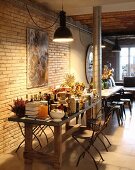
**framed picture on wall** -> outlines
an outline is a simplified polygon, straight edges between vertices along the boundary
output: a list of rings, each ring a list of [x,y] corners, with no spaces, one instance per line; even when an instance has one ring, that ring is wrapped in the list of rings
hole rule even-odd
[[[27,28],[27,88],[32,88],[47,85],[48,81],[48,36],[46,32],[32,28]]]

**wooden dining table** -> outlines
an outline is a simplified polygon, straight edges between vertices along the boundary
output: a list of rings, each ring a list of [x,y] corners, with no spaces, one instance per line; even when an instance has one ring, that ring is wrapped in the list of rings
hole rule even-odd
[[[43,119],[24,117],[20,118],[16,116],[12,116],[7,119],[10,121],[17,122],[21,122],[25,124],[25,141],[24,154],[25,166],[27,163],[32,164],[33,159],[35,159],[42,160],[42,161],[51,165],[56,169],[54,170],[59,170],[61,169],[62,159],[63,158],[62,153],[62,145],[65,140],[70,137],[71,137],[72,133],[78,129],[80,125],[78,124],[73,125],[75,126],[70,126],[70,121],[74,119],[74,118],[78,118],[79,114],[82,117],[83,114],[90,109],[96,107],[96,105],[102,100],[97,100],[89,106],[87,108],[83,109],[76,113],[74,113],[65,118],[64,118],[59,122],[54,122],[53,119]],[[53,153],[44,153],[37,151],[33,150],[32,144],[33,126],[35,126],[36,125],[44,125],[53,126],[54,128],[54,136],[53,145],[54,145],[53,149]],[[62,126],[65,125],[65,133],[62,133]],[[27,168],[27,165],[26,168],[26,170],[30,170],[30,168]]]
[[[106,110],[107,107],[107,104],[108,98],[115,94],[121,90],[123,90],[123,86],[115,86],[107,89],[103,89],[101,92],[102,102],[102,104]]]
[[[101,92],[102,99],[106,99],[113,95],[122,89],[123,89],[123,86],[115,86],[107,89],[103,89]]]

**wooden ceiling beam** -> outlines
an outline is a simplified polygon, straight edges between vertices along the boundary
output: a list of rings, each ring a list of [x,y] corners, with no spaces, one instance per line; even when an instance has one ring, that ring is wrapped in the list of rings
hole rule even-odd
[[[124,35],[129,36],[135,36],[135,31],[129,31],[123,32],[125,31],[121,32],[123,31],[118,31],[116,32],[102,32],[102,36],[104,37],[113,36],[123,36],[121,35],[126,36]]]
[[[111,36],[125,35],[129,36],[131,35],[135,35],[135,10],[131,10],[133,11],[126,11],[112,12],[102,13],[102,29],[103,35],[108,36],[113,35]],[[72,16],[73,20],[78,21],[83,24],[88,26],[91,30],[93,27],[93,15],[91,14],[84,14],[82,15],[78,15]]]

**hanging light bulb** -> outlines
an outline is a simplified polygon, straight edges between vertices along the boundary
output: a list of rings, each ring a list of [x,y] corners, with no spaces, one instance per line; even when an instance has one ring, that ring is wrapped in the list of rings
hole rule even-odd
[[[54,36],[53,41],[56,42],[69,42],[73,41],[73,37],[71,32],[69,28],[66,27],[66,14],[63,10],[61,11],[60,12],[60,27],[57,28],[54,34]]]
[[[106,46],[103,40],[102,41],[101,48],[105,48]]]
[[[121,50],[120,46],[119,45],[117,37],[115,40],[115,43],[112,49],[112,52],[120,52]]]
[[[103,43],[102,41],[101,48],[106,48],[106,46],[104,42]],[[93,44],[91,44],[91,45],[93,49]]]

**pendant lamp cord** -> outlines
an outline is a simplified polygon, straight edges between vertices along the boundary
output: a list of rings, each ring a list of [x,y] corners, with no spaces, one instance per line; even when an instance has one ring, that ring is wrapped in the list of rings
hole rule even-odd
[[[62,1],[62,12],[63,10],[63,0]]]
[[[26,6],[26,8],[31,19],[36,26],[41,29],[48,29],[54,26],[56,23],[60,15],[58,14],[57,18],[56,19],[53,24],[47,27],[42,27],[37,24],[33,18],[31,14],[27,4],[25,4]]]

